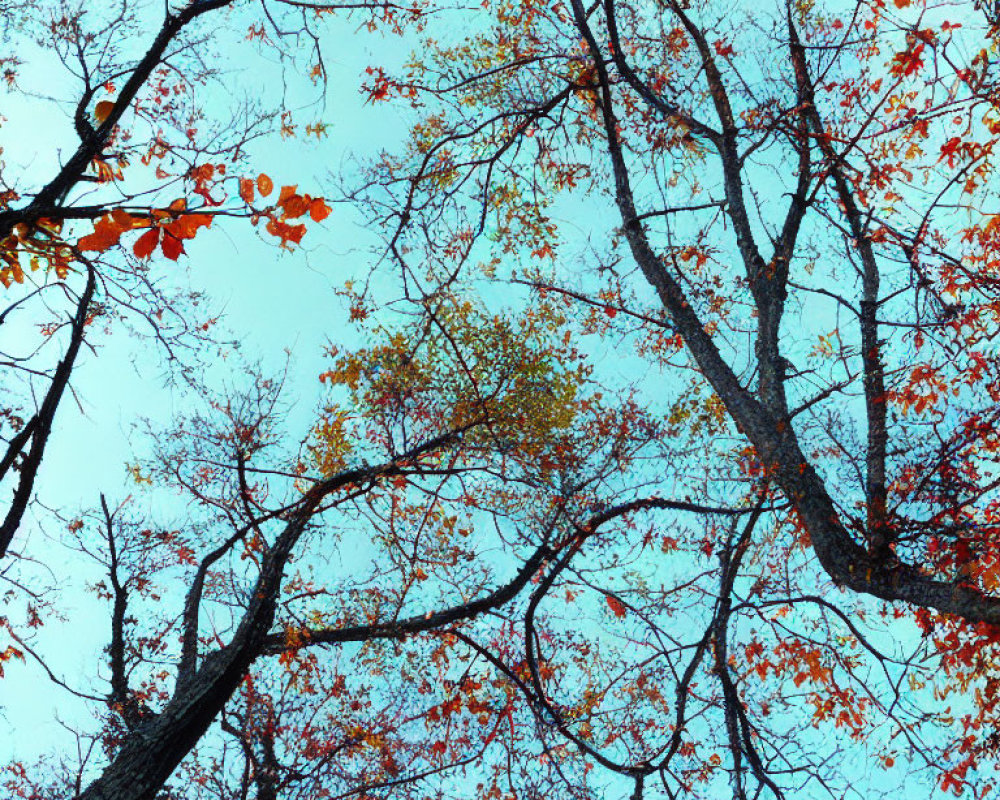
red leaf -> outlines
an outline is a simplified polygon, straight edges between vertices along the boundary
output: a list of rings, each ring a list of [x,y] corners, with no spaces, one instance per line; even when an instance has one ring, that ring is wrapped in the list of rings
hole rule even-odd
[[[895,76],[909,76],[913,74],[923,67],[924,62],[921,56],[924,49],[924,42],[919,42],[911,49],[896,54],[890,67],[890,72]]]
[[[93,233],[83,237],[78,242],[78,248],[83,251],[95,251],[102,252],[117,244],[123,231],[112,219],[109,215],[105,215],[95,224]]]
[[[722,40],[718,40],[714,42],[714,48],[717,54],[725,58],[729,58],[735,54],[734,48]]]
[[[300,243],[306,231],[305,224],[291,225],[276,219],[270,218],[266,226],[267,232],[281,239],[281,245],[286,248],[288,242],[292,242],[296,244]]]
[[[622,602],[612,595],[606,595],[606,600],[607,604],[616,617],[620,619],[626,616],[626,608]]]
[[[293,194],[282,203],[279,201],[283,208],[287,218],[296,218],[302,216],[310,210],[310,205],[308,199],[302,196]]]
[[[117,208],[111,211],[111,216],[112,220],[121,230],[126,231],[138,226],[142,221],[133,217],[122,209]]]
[[[165,230],[161,246],[164,256],[173,261],[177,261],[179,257],[184,251],[183,243],[180,239]]]
[[[273,182],[270,177],[262,173],[257,177],[257,188],[262,195],[265,196],[269,195],[273,189]]]
[[[189,214],[178,218],[167,227],[169,233],[181,240],[193,238],[196,234],[198,229],[203,226],[207,227],[211,225],[213,217],[207,214]]]
[[[149,257],[155,249],[159,241],[160,235],[160,228],[152,228],[142,235],[133,245],[133,251],[136,256],[144,259]]]

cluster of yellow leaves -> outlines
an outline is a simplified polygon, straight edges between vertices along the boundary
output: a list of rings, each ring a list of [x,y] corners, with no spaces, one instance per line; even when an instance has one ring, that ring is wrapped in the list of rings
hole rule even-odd
[[[22,224],[16,225],[10,235],[0,243],[0,281],[6,289],[14,283],[23,283],[25,279],[24,267],[21,262],[22,256],[28,255],[28,268],[33,272],[39,269],[43,260],[59,279],[65,278],[68,273],[72,252],[59,236],[62,226],[62,221],[42,218],[32,227]]]
[[[345,467],[347,458],[353,450],[353,436],[348,424],[352,416],[348,411],[334,407],[328,407],[312,430],[312,440],[308,447],[313,463],[322,475],[327,476],[337,473]]]
[[[553,446],[553,432],[570,428],[578,412],[577,391],[586,373],[575,361],[575,353],[557,333],[566,321],[552,306],[539,305],[514,322],[459,297],[437,298],[427,320],[399,331],[378,330],[381,343],[346,354],[334,349],[335,362],[320,380],[347,389],[360,423],[384,432],[405,423],[412,436],[422,429],[425,436],[480,423],[465,439],[469,444],[500,449],[516,458],[543,459]],[[350,449],[346,424],[350,417],[346,412],[330,408],[315,428],[312,452],[315,465],[323,471],[339,468]]]
[[[24,658],[23,652],[19,649],[13,646],[9,646],[0,652],[0,677],[4,677],[4,670],[3,666],[5,662],[15,658],[23,662]]]

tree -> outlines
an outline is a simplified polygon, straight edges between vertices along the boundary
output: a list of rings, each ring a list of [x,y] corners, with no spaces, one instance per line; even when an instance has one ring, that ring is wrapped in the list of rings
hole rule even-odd
[[[281,381],[256,374],[225,394],[199,386],[203,409],[156,433],[136,481],[190,498],[185,520],[161,526],[135,497],[67,520],[67,540],[104,573],[95,590],[110,606],[106,689],[91,691],[101,723],[80,733],[82,756],[53,778],[18,762],[9,768],[9,789],[24,796],[102,798],[427,796],[841,796],[925,785],[988,795],[997,744],[1000,557],[996,548],[998,236],[992,151],[1000,133],[1000,100],[991,70],[999,33],[993,7],[912,3],[727,5],[723,4],[533,1],[469,9],[372,7],[370,27],[400,28],[416,55],[396,74],[388,64],[370,65],[363,89],[371,104],[394,104],[413,121],[406,145],[372,160],[358,187],[345,174],[342,194],[387,234],[371,279],[344,287],[355,344],[331,346],[324,404],[302,440],[281,425]],[[105,40],[85,33],[80,13],[54,21],[48,41],[78,57],[85,90],[74,116],[82,144],[57,177],[3,213],[9,282],[27,280],[20,257],[48,263],[48,286],[76,304],[62,359],[49,374],[27,365],[49,388],[26,422],[11,404],[8,471],[19,462],[7,542],[20,521],[99,289],[110,298],[111,275],[143,276],[128,255],[171,259],[217,215],[260,217],[284,247],[301,242],[306,214],[321,223],[329,204],[288,186],[271,205],[272,179],[252,168],[227,192],[221,161],[239,154],[257,127],[241,118],[227,128],[236,138],[209,158],[182,121],[173,139],[156,126],[184,119],[167,101],[147,112],[153,137],[124,136],[123,118],[143,113],[142,91],[173,92],[156,75],[208,76],[189,27],[210,17],[243,23],[233,2],[191,2],[170,13],[151,50],[125,67],[91,67]],[[73,194],[91,162],[109,190],[120,185],[110,151],[127,143],[155,160],[192,156],[180,174],[161,167],[154,202],[133,205],[146,191],[83,207]],[[287,5],[324,78],[318,17],[335,7],[277,1],[249,25],[253,39],[289,30],[269,15]],[[41,621],[28,615],[3,657],[48,663]],[[115,99],[93,105],[107,80],[125,83]],[[115,35],[133,19],[125,9],[104,30]],[[92,232],[66,226],[72,219],[95,219]],[[164,201],[180,175],[187,194]]]
[[[211,42],[201,19],[228,12],[234,21],[232,0],[169,5],[155,34],[147,36],[144,15],[124,4],[103,9],[16,6],[5,22],[38,35],[38,43],[73,76],[72,94],[55,98],[70,105],[76,139],[72,155],[51,174],[4,176],[0,230],[0,279],[10,299],[0,319],[28,313],[40,327],[41,341],[21,335],[16,347],[5,353],[5,393],[2,412],[7,447],[0,464],[0,479],[15,479],[16,488],[0,528],[0,557],[6,555],[28,507],[53,424],[89,326],[99,318],[137,317],[148,325],[172,359],[177,346],[195,346],[208,324],[191,319],[180,298],[165,296],[143,263],[156,252],[175,262],[184,252],[184,244],[220,214],[267,221],[265,230],[287,247],[300,242],[305,232],[304,215],[320,223],[331,212],[322,199],[297,194],[294,187],[285,187],[278,198],[267,199],[274,187],[268,175],[226,179],[226,161],[237,160],[248,143],[265,132],[274,113],[236,106],[230,119],[206,109],[198,92],[213,80],[213,71],[196,53]],[[128,243],[136,260],[105,262],[104,255],[134,230],[143,234]],[[303,35],[311,31],[310,5],[296,3],[291,12],[302,17],[302,28],[288,32]],[[5,58],[7,85],[16,90],[18,60]],[[81,236],[77,226],[63,232],[75,220],[93,220],[93,231]],[[129,52],[133,33],[141,55]]]

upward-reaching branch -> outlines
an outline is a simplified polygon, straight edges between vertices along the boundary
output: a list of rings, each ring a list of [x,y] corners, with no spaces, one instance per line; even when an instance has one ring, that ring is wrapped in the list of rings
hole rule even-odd
[[[887,504],[886,454],[887,442],[886,392],[877,318],[879,299],[880,275],[870,233],[845,173],[844,157],[834,151],[830,137],[816,105],[814,88],[809,75],[807,59],[792,18],[790,7],[787,14],[791,57],[803,109],[825,161],[824,165],[832,180],[851,233],[853,246],[858,252],[862,267],[862,299],[860,305],[861,351],[867,425],[866,478],[867,528],[872,555],[879,562],[888,562],[893,557],[889,547],[893,537],[886,518]]]
[[[61,398],[68,385],[84,335],[96,286],[96,271],[89,261],[83,260],[87,273],[86,285],[78,300],[76,311],[70,326],[70,339],[64,356],[55,369],[51,382],[40,407],[18,435],[12,439],[0,465],[1,479],[20,456],[19,474],[11,504],[0,527],[0,558],[5,556],[27,509]]]
[[[197,0],[176,13],[167,13],[159,31],[145,54],[135,67],[122,87],[108,115],[96,129],[85,130],[81,141],[76,150],[59,171],[34,197],[28,205],[19,209],[10,209],[0,212],[0,241],[8,237],[16,224],[22,224],[31,227],[42,217],[60,219],[60,203],[80,180],[92,162],[104,149],[115,127],[155,70],[162,63],[167,50],[183,29],[195,19],[209,12],[231,5],[234,0]]]
[[[228,643],[206,655],[197,665],[189,638],[196,634],[199,592],[209,565],[233,544],[232,537],[204,560],[198,570],[197,590],[190,591],[185,609],[185,642],[181,673],[171,696],[161,712],[146,715],[140,725],[127,735],[118,753],[99,778],[80,795],[80,800],[148,800],[156,795],[175,768],[201,738],[245,676],[253,661],[273,649],[274,639],[271,629],[286,564],[305,530],[331,495],[347,487],[371,484],[413,469],[413,464],[421,458],[453,445],[473,424],[427,440],[383,464],[346,470],[313,485],[285,516],[291,518],[263,556],[258,576],[249,594],[250,601]],[[511,586],[497,591],[486,604],[471,604],[469,613],[477,613],[508,601],[528,581],[549,550],[543,544]],[[455,620],[455,613],[422,618],[427,630]],[[356,639],[378,638],[371,630]]]
[[[775,414],[775,403],[762,403],[740,384],[731,366],[727,363],[675,280],[671,277],[650,244],[638,218],[613,106],[611,83],[597,43],[580,0],[572,0],[575,22],[590,51],[599,82],[599,104],[615,182],[615,196],[629,247],[646,280],[652,285],[702,372],[726,406],[733,419],[754,446],[766,470],[787,497],[807,530],[819,561],[834,582],[885,600],[902,600],[977,621],[1000,624],[1000,598],[987,596],[974,587],[934,579],[915,566],[891,561],[869,552],[856,542],[844,524],[824,482],[806,458],[786,415]],[[779,314],[784,297],[765,294],[761,297]],[[726,116],[722,96],[716,99]]]

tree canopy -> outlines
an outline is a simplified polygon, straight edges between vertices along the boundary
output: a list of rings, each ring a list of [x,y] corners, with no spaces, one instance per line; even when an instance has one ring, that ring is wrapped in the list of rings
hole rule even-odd
[[[291,800],[295,798],[820,798],[898,794],[989,796],[995,790],[1000,706],[1000,199],[994,168],[1000,129],[1000,15],[995,4],[914,0],[724,3],[713,0],[532,0],[478,4],[213,0],[93,4],[43,0],[1,3],[7,128],[0,174],[0,689],[61,696],[62,740],[49,747],[11,709],[7,722],[17,739],[0,772],[5,793],[30,800]],[[124,472],[74,447],[73,427],[89,414],[112,425],[120,392],[87,382],[97,363],[124,377],[123,339],[142,370],[159,370],[172,413],[138,420]],[[281,331],[268,354],[241,345],[211,280],[249,268],[249,253],[266,254],[266,286],[239,275],[227,298]],[[48,465],[64,453],[93,493],[83,507],[66,503]],[[319,326],[326,338],[321,374],[313,370],[298,331]],[[328,311],[313,319],[308,274],[329,281]],[[285,317],[272,311],[283,295],[303,309]]]

